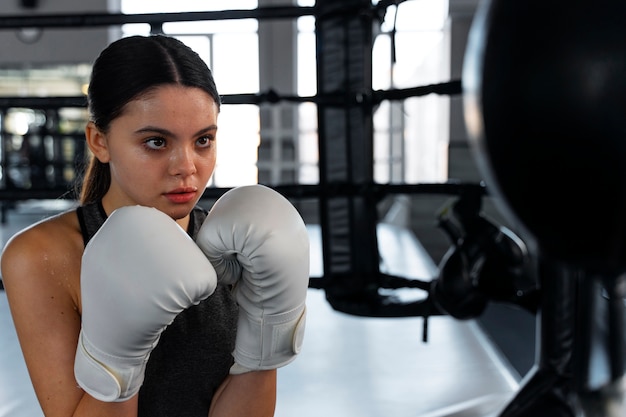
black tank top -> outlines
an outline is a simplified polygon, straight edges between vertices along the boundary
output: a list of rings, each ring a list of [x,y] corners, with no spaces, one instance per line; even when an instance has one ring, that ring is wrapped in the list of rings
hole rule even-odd
[[[232,355],[236,336],[237,306],[228,287],[219,283],[216,292],[204,301],[180,313],[172,323],[163,333],[147,364],[144,383],[139,392],[139,408],[138,417],[207,417],[212,398],[216,390],[227,375],[233,362]],[[107,216],[100,202],[77,207],[77,213],[85,245],[104,222]],[[194,240],[207,212],[197,206],[191,213],[188,233]]]

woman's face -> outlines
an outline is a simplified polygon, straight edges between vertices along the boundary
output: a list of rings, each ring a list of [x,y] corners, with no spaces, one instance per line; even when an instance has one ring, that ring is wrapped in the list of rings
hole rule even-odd
[[[169,85],[159,87],[126,105],[122,114],[111,123],[109,131],[101,135],[102,149],[97,149],[96,156],[103,162],[109,162],[111,174],[111,187],[102,201],[106,208],[111,210],[124,205],[141,205],[154,207],[177,219],[185,217],[199,200],[214,170],[216,161],[216,142],[218,106],[210,95],[198,88]]]

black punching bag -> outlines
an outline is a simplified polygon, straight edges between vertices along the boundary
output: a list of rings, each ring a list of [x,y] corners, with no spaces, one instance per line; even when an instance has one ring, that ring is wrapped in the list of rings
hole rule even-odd
[[[491,0],[480,5],[471,30],[463,69],[464,113],[469,135],[480,168],[489,188],[502,198],[504,212],[521,223],[536,240],[545,255],[592,272],[612,275],[624,271],[626,264],[626,0]]]

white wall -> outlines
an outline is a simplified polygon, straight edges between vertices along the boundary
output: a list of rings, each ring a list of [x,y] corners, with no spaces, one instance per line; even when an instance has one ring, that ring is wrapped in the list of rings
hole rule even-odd
[[[92,62],[99,51],[116,37],[117,30],[106,27],[91,28],[80,27],[76,28],[45,28],[36,42],[28,43],[20,40],[16,29],[0,29],[0,66],[21,66],[54,64],[69,64],[87,62]],[[2,16],[29,15],[38,15],[118,12],[120,0],[37,0],[37,7],[31,9],[21,7],[21,0],[1,0],[0,5],[0,22]]]

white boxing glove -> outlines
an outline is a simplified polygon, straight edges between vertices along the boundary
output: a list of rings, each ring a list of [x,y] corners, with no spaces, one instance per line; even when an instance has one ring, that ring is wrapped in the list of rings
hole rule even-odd
[[[234,285],[235,298],[239,306],[238,326],[234,356],[235,364],[231,369],[231,375],[256,370],[276,369],[293,361],[300,350],[303,339],[306,313],[305,302],[309,279],[309,239],[304,221],[290,202],[274,190],[259,184],[234,188],[225,193],[213,206],[199,232],[196,242],[214,266],[218,277],[218,281]]]
[[[171,218],[157,209],[139,206],[128,206],[115,210],[86,246],[82,259],[81,275],[82,323],[74,366],[76,380],[85,391],[98,400],[110,402],[127,400],[138,392],[143,382],[146,364],[163,331],[181,311],[205,299],[214,292],[217,282],[215,271],[202,252],[182,228]]]

